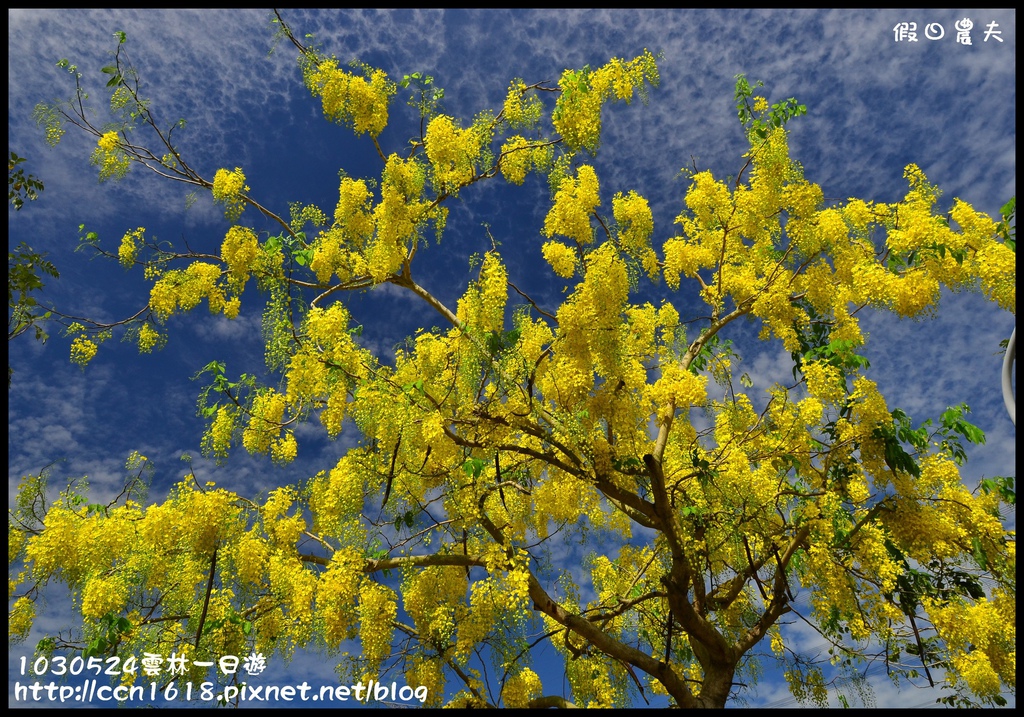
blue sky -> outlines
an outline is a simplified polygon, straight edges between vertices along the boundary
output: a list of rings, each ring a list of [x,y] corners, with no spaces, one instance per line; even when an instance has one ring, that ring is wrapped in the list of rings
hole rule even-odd
[[[645,48],[660,54],[661,85],[647,104],[607,109],[598,169],[606,211],[613,192],[635,189],[650,200],[655,215],[655,247],[672,235],[686,185],[679,168],[695,165],[720,177],[736,175],[745,146],[732,101],[735,74],[763,81],[770,102],[795,96],[809,111],[790,125],[791,152],[828,198],[896,201],[906,193],[903,166],[914,161],[943,192],[944,207],[957,196],[994,216],[1015,190],[1015,12],[1008,10],[918,10],[804,11],[286,11],[282,15],[299,36],[312,33],[326,52],[383,68],[395,80],[413,72],[431,73],[445,90],[444,110],[457,118],[500,107],[511,78],[556,82],[563,69],[637,56]],[[47,186],[38,200],[9,215],[10,247],[24,240],[56,262],[62,277],[47,287],[47,296],[67,312],[109,321],[126,318],[145,304],[149,285],[117,265],[74,252],[81,223],[113,250],[124,231],[144,225],[149,235],[216,253],[228,224],[207,195],[186,210],[186,190],[134,169],[123,182],[99,184],[88,160],[95,140],[72,131],[52,150],[30,117],[35,103],[72,96],[73,82],[55,63],[63,57],[78,65],[100,109],[106,98],[99,68],[111,63],[115,30],[128,33],[127,48],[162,124],[188,119],[179,150],[205,178],[220,168],[244,167],[252,195],[284,215],[289,202],[315,203],[330,212],[337,200],[338,170],[355,177],[379,175],[379,161],[369,140],[326,122],[303,86],[290,44],[273,45],[268,11],[9,11],[9,145]],[[9,346],[14,378],[9,394],[9,495],[22,477],[54,462],[54,479],[87,475],[98,500],[118,493],[128,452],[139,449],[157,465],[152,494],[159,497],[186,469],[179,456],[189,453],[197,475],[247,495],[304,479],[333,464],[355,440],[351,432],[330,443],[315,425],[299,431],[300,459],[285,469],[237,452],[225,466],[200,457],[201,421],[194,415],[198,384],[189,378],[214,358],[226,361],[230,373],[263,370],[259,310],[252,301],[233,322],[201,310],[170,322],[168,348],[144,357],[130,344],[109,341],[85,372],[68,362],[68,340],[56,334],[45,346],[24,336]],[[1014,317],[974,294],[944,295],[937,319],[914,322],[876,314],[864,318],[873,373],[891,407],[900,406],[918,421],[964,401],[987,436],[963,471],[966,482],[1014,472],[1015,430],[1001,403],[999,344],[1014,328]],[[511,193],[500,181],[476,185],[454,204],[446,241],[425,251],[418,281],[452,307],[471,277],[468,255],[491,248],[484,223],[501,244],[512,280],[545,306],[557,306],[562,290],[539,267],[542,220],[550,205],[545,184],[537,180]],[[417,327],[437,324],[437,315],[391,286],[351,298],[352,313],[365,327],[363,342],[382,358]],[[749,342],[740,328],[734,338],[756,393],[790,376],[790,358],[779,344]],[[876,666],[870,674],[877,706],[930,705],[937,693],[912,687],[897,691]],[[380,138],[384,149],[399,149],[416,128],[401,96],[392,104],[393,122]],[[29,641],[10,650],[12,661],[27,652],[44,631],[60,628],[70,607],[54,594]],[[748,706],[784,706],[787,687],[768,672],[756,690],[741,693]],[[328,683],[334,679],[332,661],[300,654],[286,671]],[[821,639],[793,624],[794,639],[809,654],[822,648]],[[893,29],[900,22],[917,22],[918,42],[896,42]],[[956,43],[954,21],[972,19],[971,46]],[[924,36],[928,23],[941,23],[946,36],[936,41]],[[561,684],[545,681],[546,693],[561,693]],[[983,40],[991,22],[1000,33]]]

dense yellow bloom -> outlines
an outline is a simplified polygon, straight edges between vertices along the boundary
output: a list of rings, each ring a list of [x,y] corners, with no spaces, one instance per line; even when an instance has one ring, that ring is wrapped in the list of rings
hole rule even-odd
[[[101,136],[98,142],[98,147],[106,152],[113,152],[118,146],[118,137],[117,132],[112,131],[106,133]]]
[[[516,78],[510,85],[503,107],[503,118],[512,128],[530,128],[536,125],[539,121],[543,107],[536,94],[527,90],[525,83]]]
[[[166,273],[156,281],[150,293],[150,308],[161,319],[166,319],[178,309],[188,311],[196,307],[203,298],[207,298],[211,313],[219,313],[225,310],[226,299],[223,288],[218,283],[222,273],[218,266],[203,262],[195,262],[184,270],[173,270]]]
[[[127,268],[133,264],[138,253],[139,247],[137,244],[143,242],[143,235],[145,230],[142,226],[136,229],[126,232],[122,239],[118,252],[120,263]]]
[[[426,154],[434,171],[433,182],[438,193],[457,194],[459,188],[472,180],[476,172],[476,166],[485,138],[481,130],[475,126],[465,129],[459,128],[450,117],[439,115],[431,120],[427,127],[424,139]]]
[[[804,363],[802,370],[807,383],[807,388],[810,395],[837,406],[845,397],[845,383],[840,370],[833,366],[818,361]]]
[[[1002,308],[1011,312],[1015,312],[1015,252],[1011,250],[1004,244],[992,241],[977,252],[974,258],[974,264],[981,281],[981,287],[986,296],[993,300]]]
[[[363,657],[372,665],[377,665],[391,653],[392,624],[397,615],[397,607],[392,589],[370,580],[364,580],[359,590],[359,607],[360,637],[363,648]]]
[[[20,597],[14,604],[9,613],[9,640],[12,644],[19,643],[27,637],[30,631],[35,618],[36,611],[34,601],[27,597]]]
[[[256,235],[251,229],[235,225],[229,229],[221,248],[221,257],[227,265],[229,276],[240,290],[252,268],[259,253],[259,247]]]
[[[273,443],[271,447],[271,454],[274,461],[278,463],[289,463],[297,456],[297,443],[295,439],[293,431],[287,431],[283,437]]]
[[[564,278],[571,278],[576,271],[577,257],[573,249],[558,241],[548,241],[542,247],[542,253],[545,260],[549,263],[556,274]]]
[[[542,687],[540,678],[534,671],[528,668],[524,668],[507,680],[502,691],[502,699],[506,708],[526,708],[530,700],[541,693]]]
[[[979,695],[992,697],[1000,693],[1002,683],[1015,685],[1015,623],[1013,619],[1007,620],[1001,603],[1012,604],[1014,598],[996,590],[993,601],[983,598],[973,605],[961,602],[943,602],[927,597],[921,602],[950,652],[955,671],[946,678],[951,682],[961,678],[972,691]]]
[[[397,88],[388,78],[386,73],[378,69],[364,68],[367,77],[359,77],[345,70],[340,69],[336,58],[331,58],[316,64],[311,63],[304,67],[304,77],[306,85],[314,97],[321,97],[324,115],[330,120],[352,127],[357,134],[369,133],[373,137],[378,137],[388,122],[388,105]]]
[[[518,134],[509,138],[502,146],[499,166],[502,174],[506,180],[513,184],[520,185],[525,181],[526,176],[531,170],[544,171],[552,165],[552,150],[551,146],[530,141]]]
[[[384,169],[380,203],[374,208],[373,219],[377,230],[374,238],[365,251],[367,270],[374,281],[380,282],[399,268],[406,256],[407,246],[417,234],[418,226],[426,220],[424,213],[425,205],[421,200],[426,174],[423,166],[416,159],[403,160],[395,153],[388,158]]]
[[[98,350],[98,344],[87,338],[81,336],[76,338],[72,341],[71,348],[71,361],[85,367],[95,356]]]
[[[459,305],[459,318],[474,328],[486,333],[502,331],[504,323],[504,312],[508,290],[506,269],[495,252],[488,252],[485,256],[481,267],[479,280],[475,286],[471,287]]]
[[[139,349],[141,353],[150,353],[160,340],[161,336],[159,332],[154,329],[150,323],[145,323],[139,328],[138,339]]]
[[[656,280],[660,270],[657,256],[651,247],[651,239],[654,229],[653,216],[647,200],[631,190],[627,195],[616,194],[613,200],[613,215],[619,226],[619,242],[625,252],[640,262],[644,270],[652,280]]]
[[[598,180],[594,168],[589,165],[583,165],[578,169],[576,178],[567,178],[563,180],[556,193],[554,203],[545,220],[543,233],[548,239],[558,234],[571,238],[580,244],[590,244],[593,240],[593,230],[590,223],[590,217],[600,203]]]
[[[244,446],[249,452],[254,454],[267,453],[279,436],[283,421],[286,404],[286,397],[272,390],[268,390],[256,396],[251,407],[249,421],[243,432],[242,441]]]
[[[245,176],[241,168],[237,168],[233,171],[225,169],[218,169],[215,175],[212,190],[214,201],[225,206],[225,216],[232,222],[237,220],[245,209],[246,204],[243,195],[251,189],[245,183]]]
[[[88,618],[97,619],[109,612],[118,612],[123,608],[127,599],[127,591],[119,581],[98,576],[88,580],[83,591],[82,600],[82,614]]]
[[[342,178],[339,188],[339,199],[335,212],[334,218],[344,231],[346,240],[358,246],[372,234],[374,228],[372,219],[368,210],[371,194],[364,180],[354,180],[347,178]]]
[[[415,657],[411,660],[411,666],[406,673],[406,682],[413,689],[422,686],[427,688],[427,701],[423,704],[427,707],[437,707],[444,701],[445,684],[443,664],[439,658]]]
[[[602,104],[609,100],[622,100],[629,103],[636,91],[646,98],[645,82],[656,87],[661,80],[654,56],[646,49],[642,55],[627,62],[616,57],[597,70],[564,71],[559,81],[560,93],[552,119],[555,129],[563,138],[571,151],[585,149],[592,153],[596,152],[600,141]]]

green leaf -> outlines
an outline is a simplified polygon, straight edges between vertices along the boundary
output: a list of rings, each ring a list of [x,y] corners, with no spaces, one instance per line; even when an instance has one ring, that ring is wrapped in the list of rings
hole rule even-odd
[[[463,470],[467,477],[478,478],[486,464],[484,460],[477,458],[470,458],[462,466]]]

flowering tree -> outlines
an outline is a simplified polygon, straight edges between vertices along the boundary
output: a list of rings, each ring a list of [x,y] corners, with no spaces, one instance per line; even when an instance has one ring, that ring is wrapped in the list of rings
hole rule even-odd
[[[210,311],[234,318],[253,292],[265,303],[266,360],[279,382],[266,385],[213,361],[200,400],[207,452],[224,461],[237,446],[286,464],[297,456],[296,423],[318,419],[329,436],[355,429],[361,440],[334,465],[259,499],[187,478],[162,503],[145,505],[140,492],[147,461],[136,454],[128,462],[134,476],[113,504],[93,504],[71,487],[49,502],[43,476],[25,479],[11,515],[12,637],[28,634],[40,585],[64,582],[82,610],[81,639],[47,638],[38,649],[99,655],[153,652],[200,657],[360,644],[342,663],[356,679],[397,671],[439,703],[512,706],[620,706],[660,693],[681,707],[721,707],[762,660],[778,659],[796,696],[823,704],[827,686],[820,666],[794,660],[779,625],[801,591],[811,594],[806,620],[832,645],[837,660],[884,660],[895,677],[942,668],[958,699],[998,703],[1015,673],[1014,536],[999,521],[999,506],[1013,501],[1012,479],[989,479],[972,492],[962,483],[963,442],[984,439],[958,406],[920,425],[886,404],[858,351],[865,341],[856,314],[869,309],[913,317],[935,309],[941,286],[978,289],[1005,310],[1015,312],[1015,258],[1001,225],[958,199],[947,217],[936,213],[937,190],[914,164],[906,167],[907,197],[891,205],[856,199],[830,205],[789,154],[785,124],[806,110],[793,99],[771,105],[741,76],[734,100],[750,144],[734,182],[693,171],[675,235],[656,243],[648,200],[625,187],[602,212],[599,175],[589,160],[599,149],[603,105],[641,97],[660,80],[652,54],[564,73],[556,85],[512,80],[503,107],[464,122],[439,112],[440,89],[424,74],[396,81],[369,65],[349,69],[302,42],[277,18],[281,34],[297,48],[304,81],[327,117],[373,142],[383,167],[377,180],[342,175],[335,212],[295,204],[287,220],[251,192],[241,167],[200,176],[173,140],[143,96],[121,33],[109,84],[116,125],[93,125],[77,68],[64,62],[79,88],[72,102],[38,110],[52,140],[69,124],[98,138],[93,158],[103,181],[139,166],[211,193],[230,223],[218,256],[158,245],[140,227],[127,230],[115,257],[153,282],[146,308],[123,324],[145,352],[166,341],[166,321],[207,301]],[[426,240],[443,240],[451,200],[486,180],[522,184],[532,172],[548,176],[552,202],[543,226],[543,257],[568,290],[563,304],[548,311],[516,287],[496,242],[454,308],[417,282],[417,257]],[[387,283],[424,301],[440,318],[384,360],[361,345],[344,297]],[[735,381],[728,334],[749,318],[792,354],[794,383],[773,386],[761,410]],[[398,89],[411,90],[422,128],[407,146],[391,149],[378,142]],[[551,547],[590,533],[610,547],[589,561],[581,584],[551,559]],[[530,664],[538,634],[562,654],[571,697],[555,695]],[[71,325],[73,360],[86,365],[115,327],[81,321]],[[693,290],[707,306],[704,317],[684,322],[673,302]],[[244,223],[246,211],[274,220],[279,234],[264,237]],[[499,670],[488,683],[470,664],[481,653]],[[709,393],[709,380],[726,387],[720,400]]]

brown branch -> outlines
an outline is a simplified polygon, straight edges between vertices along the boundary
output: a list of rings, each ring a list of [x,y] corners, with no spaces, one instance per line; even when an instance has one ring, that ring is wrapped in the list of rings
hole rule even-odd
[[[605,654],[634,666],[661,682],[672,697],[684,708],[699,706],[684,680],[677,675],[670,665],[660,661],[633,647],[617,640],[583,617],[570,613],[549,596],[531,571],[529,575],[529,593],[535,610],[542,612],[560,624],[579,635]]]

